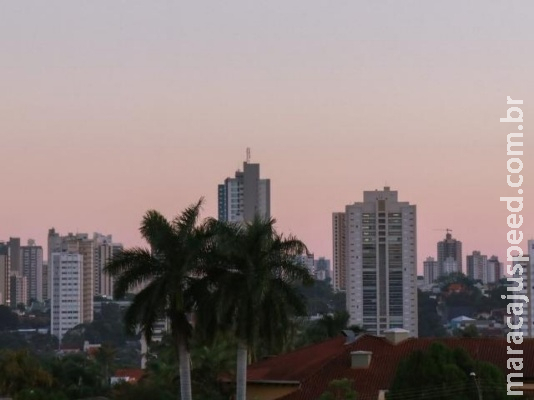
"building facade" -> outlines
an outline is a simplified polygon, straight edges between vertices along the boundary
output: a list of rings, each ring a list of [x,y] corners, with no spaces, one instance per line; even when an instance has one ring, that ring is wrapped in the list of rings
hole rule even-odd
[[[489,283],[488,282],[488,268],[487,257],[486,255],[482,255],[480,251],[473,251],[471,255],[467,255],[466,260],[466,268],[467,276],[472,279],[480,281],[485,284]]]
[[[51,304],[51,334],[56,336],[60,341],[68,330],[73,328],[83,322],[83,256],[77,253],[59,252],[52,252],[50,258],[49,265]]]
[[[440,276],[452,272],[462,272],[462,242],[452,238],[452,236],[448,231],[444,240],[437,243],[437,258],[438,264],[440,271]],[[447,259],[452,259],[456,264],[455,268],[453,263]],[[444,263],[447,261],[447,264]]]
[[[119,243],[114,243],[112,239],[112,235],[103,235],[96,232],[93,237],[94,245],[94,295],[100,295],[112,298],[113,296],[113,280],[111,276],[104,272],[104,269],[108,262],[118,253],[123,250],[123,245]]]
[[[335,291],[346,291],[346,275],[347,271],[346,266],[346,237],[345,214],[344,212],[334,212],[332,218],[333,255],[332,285]]]
[[[497,256],[491,256],[487,261],[487,277],[488,283],[496,283],[503,278],[503,264],[499,260]]]
[[[86,234],[74,234],[70,233],[65,236],[60,236],[53,228],[49,230],[48,239],[48,256],[50,260],[53,253],[62,253],[77,254],[82,257],[82,321],[87,322],[93,321],[93,317],[94,277],[94,271],[95,267],[94,258],[95,251],[94,241]],[[49,262],[48,270],[49,278],[49,288],[52,287],[50,270],[52,267]],[[48,294],[52,297],[52,292]]]
[[[22,274],[27,280],[27,298],[26,303],[30,304],[30,301],[35,300],[41,302],[43,301],[43,248],[40,246],[36,246],[34,240],[29,240],[27,246],[21,246],[21,252]]]
[[[240,222],[252,221],[256,215],[266,218],[270,218],[271,214],[270,207],[270,179],[260,179],[260,165],[244,162],[243,167],[243,171],[237,171],[234,178],[229,178],[225,179],[224,183],[218,186],[218,217],[219,221]]]
[[[0,305],[10,305],[10,296],[9,292],[10,286],[9,273],[8,252],[8,248],[6,243],[0,242]]]
[[[402,328],[408,330],[413,337],[418,335],[417,293],[416,206],[398,200],[398,192],[386,187],[382,190],[364,191],[363,201],[346,206],[345,212],[346,236],[346,249],[345,253],[347,270],[346,277],[347,310],[350,315],[349,323],[363,327],[367,332],[378,334],[392,328]]]
[[[432,257],[427,257],[427,258],[423,263],[424,281],[425,285],[430,285],[434,283],[437,279],[439,276],[439,271],[438,262]]]

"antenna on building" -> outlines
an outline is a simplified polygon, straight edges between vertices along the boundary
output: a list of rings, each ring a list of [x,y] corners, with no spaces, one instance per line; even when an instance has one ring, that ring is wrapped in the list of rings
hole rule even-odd
[[[249,163],[250,163],[251,153],[251,151],[249,147],[247,147],[246,152],[246,162]]]

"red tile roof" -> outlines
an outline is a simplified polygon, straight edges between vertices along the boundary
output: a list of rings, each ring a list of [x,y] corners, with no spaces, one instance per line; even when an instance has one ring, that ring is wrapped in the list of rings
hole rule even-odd
[[[121,369],[117,370],[113,376],[115,378],[129,378],[131,381],[136,382],[140,380],[144,375],[144,371],[141,369],[135,369],[131,368],[133,369]]]
[[[351,379],[357,392],[359,400],[376,400],[380,390],[388,389],[392,383],[399,361],[414,351],[427,349],[433,342],[439,341],[452,348],[459,347],[464,348],[474,359],[489,362],[497,366],[507,373],[506,366],[507,355],[506,350],[507,344],[505,338],[411,338],[395,345],[384,338],[365,334],[352,343],[345,346],[345,337],[339,337],[253,364],[248,369],[247,382],[300,382],[300,389],[282,398],[284,400],[308,400],[318,398],[326,389],[330,380],[346,378]],[[362,369],[351,369],[351,351],[372,351],[370,368]],[[524,351],[524,360],[534,360],[534,339],[525,339],[521,347]],[[525,378],[534,378],[534,363],[526,361],[523,371]]]

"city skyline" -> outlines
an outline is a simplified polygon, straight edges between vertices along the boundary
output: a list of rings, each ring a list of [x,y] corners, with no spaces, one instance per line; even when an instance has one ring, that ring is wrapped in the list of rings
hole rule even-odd
[[[297,234],[316,253],[331,259],[331,214],[340,205],[355,202],[362,191],[389,185],[418,206],[418,260],[434,255],[435,244],[443,235],[434,229],[451,228],[468,252],[475,249],[503,260],[507,242],[506,208],[498,197],[516,194],[506,183],[506,127],[498,121],[507,114],[506,95],[526,100],[522,108],[526,118],[534,112],[532,100],[534,58],[529,49],[533,34],[527,17],[534,9],[532,2],[518,1],[513,6],[476,1],[469,5],[420,2],[346,3],[327,8],[319,1],[283,5],[283,13],[274,5],[177,5],[163,4],[125,8],[119,4],[74,4],[58,1],[62,8],[36,2],[6,4],[0,26],[0,43],[4,49],[2,105],[2,194],[0,213],[0,238],[19,237],[45,243],[47,229],[54,227],[63,232],[112,232],[128,247],[141,243],[137,225],[147,209],[156,209],[170,217],[205,195],[205,216],[217,216],[217,183],[241,166],[247,146],[252,149],[252,162],[262,163],[262,174],[272,179],[271,210],[281,232]],[[530,218],[528,176],[534,176],[534,164],[525,162],[525,238],[534,238],[534,218]],[[525,155],[534,143],[527,123],[524,137]]]

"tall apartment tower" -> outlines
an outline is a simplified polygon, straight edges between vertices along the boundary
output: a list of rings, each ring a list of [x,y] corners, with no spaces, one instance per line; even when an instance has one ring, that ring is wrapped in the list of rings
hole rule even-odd
[[[28,302],[28,290],[27,277],[22,275],[18,272],[10,275],[10,303],[12,308],[16,307],[17,305],[22,304],[26,305]]]
[[[43,301],[43,248],[40,246],[36,246],[34,240],[29,240],[27,246],[21,246],[21,264],[23,277],[26,277],[28,293],[26,302],[28,303],[32,300]]]
[[[50,319],[51,334],[56,336],[60,341],[68,330],[83,322],[83,300],[84,295],[83,280],[83,256],[75,253],[61,252],[52,252],[49,261],[49,266],[51,301],[51,321]]]
[[[383,190],[365,191],[363,195],[363,201],[346,206],[345,212],[346,238],[346,278],[347,310],[350,315],[349,324],[359,325],[369,332],[375,334],[381,334],[390,328],[402,328],[408,330],[412,336],[418,336],[417,291],[416,220],[416,206],[405,202],[398,202],[398,191],[392,191],[386,186]]]
[[[10,287],[8,255],[8,247],[6,243],[0,241],[0,305],[8,305],[10,301],[10,295],[9,291]]]
[[[452,272],[462,272],[462,242],[452,238],[451,234],[447,232],[445,239],[437,243],[437,252],[438,266],[440,270],[440,276]]]
[[[503,276],[503,265],[499,260],[497,256],[493,255],[487,261],[487,275],[488,283],[495,283],[499,281]]]
[[[223,184],[218,185],[218,218],[220,221],[239,222],[245,222],[253,220],[256,215],[266,218],[270,218],[270,179],[260,179],[260,165],[247,162],[244,162],[243,171],[237,171],[234,178],[226,178]]]
[[[8,247],[8,253],[10,268],[10,274],[17,275],[22,274],[21,263],[21,249],[20,238],[10,238],[9,242],[7,243]]]
[[[473,251],[471,255],[467,255],[466,262],[467,276],[472,279],[481,281],[484,285],[488,283],[488,260],[486,255],[482,255],[480,251]]]
[[[432,257],[427,257],[427,258],[423,263],[424,277],[424,281],[426,285],[430,285],[434,283],[435,280],[439,277],[439,273],[438,262]]]
[[[88,322],[93,321],[94,304],[93,300],[94,292],[94,244],[93,240],[89,238],[87,234],[74,234],[70,233],[66,236],[60,236],[53,228],[49,230],[48,239],[48,259],[51,259],[53,253],[60,253],[77,254],[81,256],[82,264],[81,280],[82,290],[82,322]],[[48,265],[49,285],[49,295],[54,296],[53,289],[51,272],[52,266],[50,261]]]
[[[335,291],[346,291],[346,235],[345,212],[334,212],[332,218],[333,251],[333,259],[332,284]]]
[[[101,295],[109,297],[113,297],[113,281],[112,277],[105,273],[104,269],[107,264],[112,258],[114,256],[123,250],[123,245],[119,243],[113,243],[112,235],[103,235],[95,232],[93,237],[94,245],[94,295]]]

